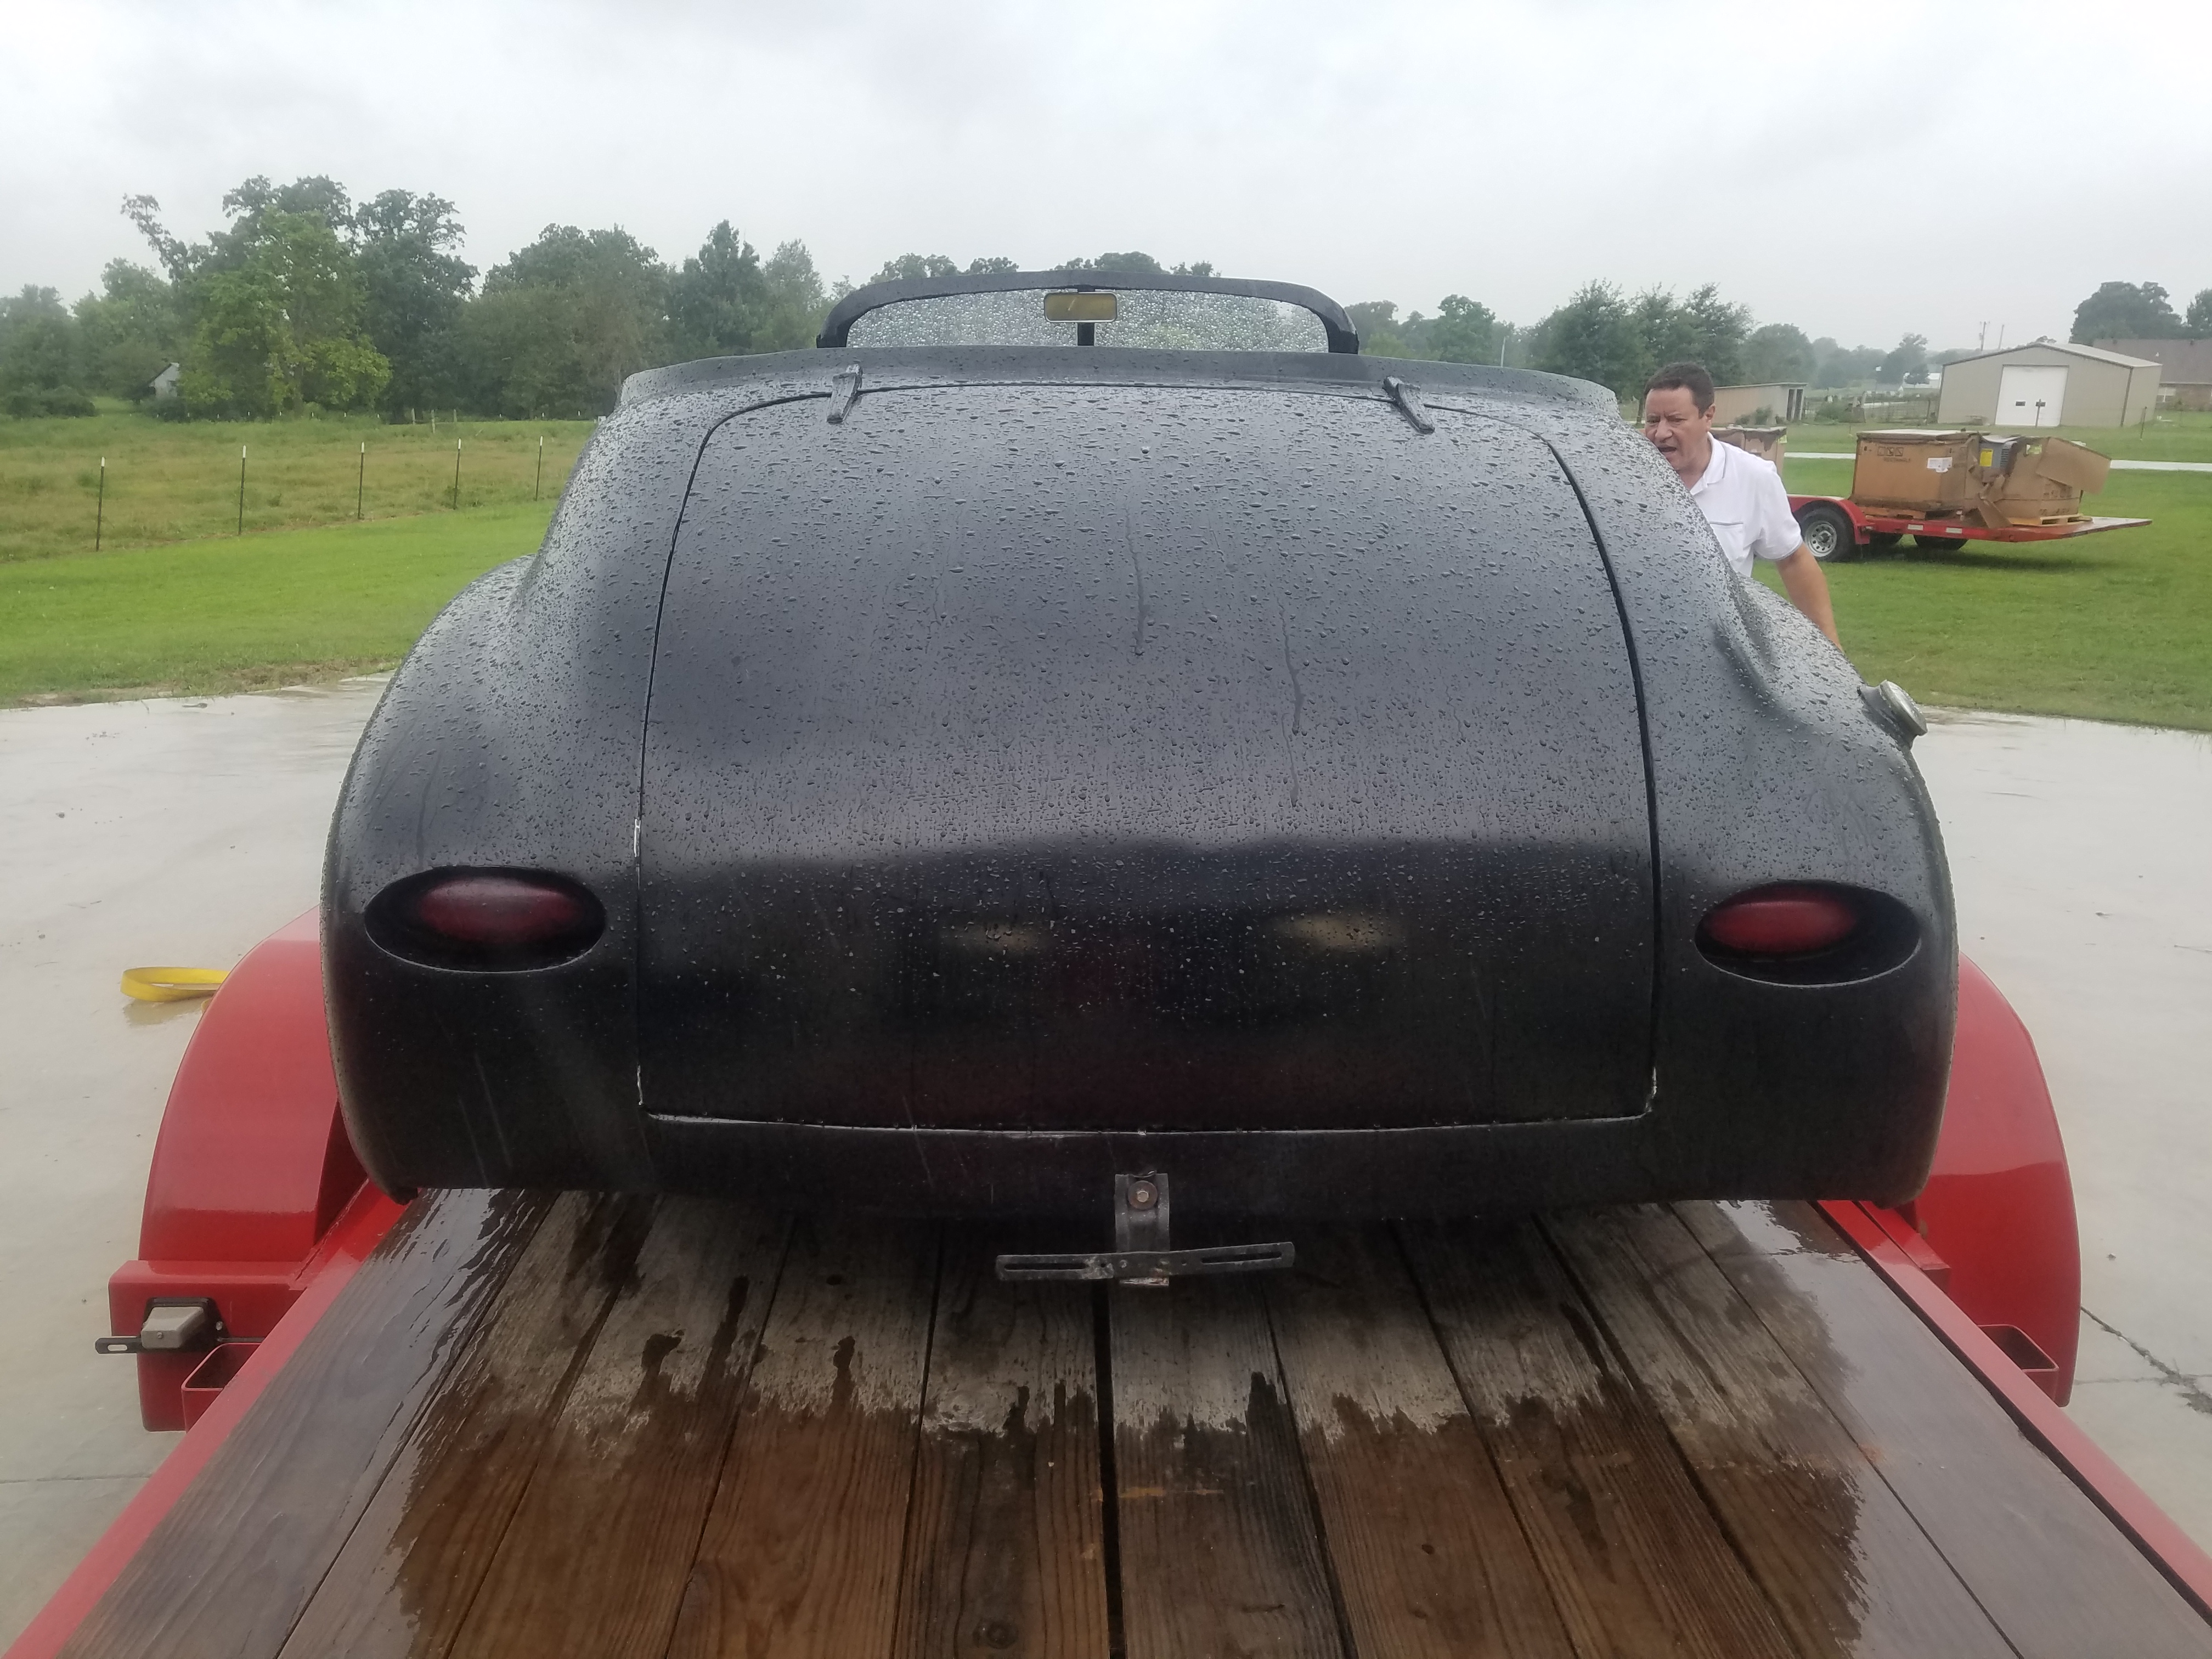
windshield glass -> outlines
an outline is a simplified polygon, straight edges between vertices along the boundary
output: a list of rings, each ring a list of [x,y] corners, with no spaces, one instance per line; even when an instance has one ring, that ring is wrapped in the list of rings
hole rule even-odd
[[[1278,301],[1231,295],[1136,289],[1117,291],[1118,319],[1095,323],[1095,345],[1160,349],[1321,352],[1328,349],[1328,336],[1319,317],[1301,307]],[[947,295],[890,303],[856,318],[846,339],[852,346],[1076,345],[1079,323],[1047,321],[1043,299],[1046,289]]]

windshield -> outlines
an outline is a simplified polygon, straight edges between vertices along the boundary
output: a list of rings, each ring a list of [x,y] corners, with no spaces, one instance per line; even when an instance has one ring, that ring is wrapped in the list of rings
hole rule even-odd
[[[887,303],[854,319],[846,340],[852,346],[1075,345],[1080,327],[1095,328],[1095,345],[1157,349],[1318,352],[1328,349],[1328,335],[1319,317],[1304,307],[1277,301],[1242,295],[1133,289],[1116,292],[1118,318],[1090,325],[1047,320],[1044,288],[987,293],[948,295]]]

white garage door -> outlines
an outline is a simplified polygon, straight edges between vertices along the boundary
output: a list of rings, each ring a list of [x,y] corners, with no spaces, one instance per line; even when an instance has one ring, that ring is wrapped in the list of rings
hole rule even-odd
[[[2064,367],[2008,366],[2002,369],[1995,424],[2009,427],[2051,427],[2060,424],[2068,372]]]

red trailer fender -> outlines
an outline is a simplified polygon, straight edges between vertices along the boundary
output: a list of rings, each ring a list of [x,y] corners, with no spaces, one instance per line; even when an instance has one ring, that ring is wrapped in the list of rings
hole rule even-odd
[[[2048,1088],[2029,1033],[1996,986],[1968,959],[1960,962],[1958,1021],[1945,1114],[1929,1180],[1919,1198],[1893,1211],[1871,1210],[1890,1237],[2007,1356],[2059,1405],[2069,1398],[2081,1319],[2079,1247],[2070,1176]]]
[[[125,1264],[109,1280],[111,1328],[118,1337],[137,1335],[153,1297],[209,1297],[215,1304],[222,1339],[213,1349],[138,1355],[141,1415],[149,1430],[188,1427],[245,1359],[247,1344],[268,1336],[314,1273],[319,1246],[365,1180],[340,1118],[324,1008],[318,915],[309,911],[246,955],[203,1013],[169,1095],[149,1177],[138,1259]]]

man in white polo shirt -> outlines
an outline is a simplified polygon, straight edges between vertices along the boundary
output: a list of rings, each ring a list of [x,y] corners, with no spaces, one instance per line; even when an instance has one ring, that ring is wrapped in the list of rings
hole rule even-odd
[[[1714,380],[1700,365],[1676,362],[1660,369],[1649,381],[1644,404],[1644,432],[1682,481],[1711,527],[1729,562],[1741,577],[1750,578],[1755,557],[1775,562],[1790,600],[1834,643],[1838,638],[1828,589],[1821,566],[1803,541],[1778,469],[1765,459],[1711,437],[1715,400]]]

